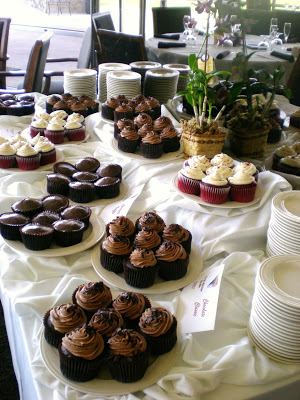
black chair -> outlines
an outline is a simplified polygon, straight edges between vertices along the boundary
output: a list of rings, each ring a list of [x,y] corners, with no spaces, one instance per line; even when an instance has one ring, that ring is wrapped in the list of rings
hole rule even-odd
[[[100,55],[101,59],[101,63],[112,62],[117,62],[129,64],[135,61],[147,61],[148,59],[144,39],[142,35],[137,36],[103,29],[98,29],[97,32],[101,46],[101,51]]]
[[[9,31],[11,20],[10,18],[0,18],[0,71],[6,71],[6,62],[8,59],[7,50],[9,34]],[[7,77],[4,76],[0,77],[0,88],[6,88],[6,78]]]
[[[183,24],[183,19],[184,15],[191,15],[191,7],[152,7],[153,20],[153,24],[154,34],[172,33],[179,32],[183,32],[184,29]]]
[[[86,68],[90,68],[91,63],[92,41],[91,30],[90,26],[85,32],[78,57],[74,58],[47,58],[46,63],[55,63],[74,62],[78,63],[73,67],[79,69]],[[43,92],[47,94],[60,94],[64,93],[63,82],[64,84],[63,75],[63,70],[59,71],[46,71],[45,74],[46,80]],[[58,77],[59,78],[51,79],[54,77]]]
[[[93,54],[95,54],[95,56],[92,61],[93,63],[93,67],[102,62],[101,61],[100,57],[101,51],[101,46],[97,32],[98,29],[104,29],[108,30],[115,31],[115,29],[113,21],[110,12],[104,12],[100,13],[96,13],[92,14],[91,18],[92,22],[92,27],[93,45],[94,49],[93,50]]]
[[[287,87],[291,90],[292,94],[290,100],[291,103],[297,106],[300,106],[300,89],[299,91],[300,85],[300,56],[298,56],[293,67],[292,71],[287,83]]]
[[[28,61],[26,70],[8,71],[0,71],[0,78],[4,76],[7,77],[19,77],[24,76],[24,81],[22,87],[15,90],[11,89],[8,90],[0,89],[0,93],[11,93],[18,94],[32,92],[42,92],[43,84],[43,80],[46,61],[49,48],[50,44],[50,40],[53,34],[52,32],[45,32],[40,38],[36,40],[31,50]]]

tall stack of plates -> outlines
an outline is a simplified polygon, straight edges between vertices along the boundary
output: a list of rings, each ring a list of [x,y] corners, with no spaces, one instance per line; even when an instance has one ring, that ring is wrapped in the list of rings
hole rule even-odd
[[[104,64],[99,64],[98,69],[98,97],[99,99],[102,103],[106,101],[108,97],[107,94],[107,73],[110,71],[129,71],[131,67],[127,64],[119,63],[102,63]]]
[[[300,255],[282,255],[273,257],[266,259],[261,265],[256,280],[255,292],[253,297],[252,306],[248,327],[248,334],[254,345],[264,352],[267,356],[279,362],[292,363],[300,363],[300,287],[299,283],[300,279]]]
[[[72,94],[73,96],[77,96],[86,95],[92,98],[93,100],[97,98],[97,71],[90,69],[71,69],[73,70],[68,70],[64,72],[64,92]]]
[[[187,85],[187,79],[188,75],[190,72],[191,71],[189,66],[184,64],[165,64],[164,63],[163,68],[174,69],[178,71],[180,75],[179,76],[177,87],[177,92],[185,90]]]
[[[140,74],[141,76],[142,91],[143,93],[144,81],[145,75],[147,70],[161,67],[161,64],[157,62],[147,61],[138,61],[130,63],[131,70]]]
[[[141,94],[141,75],[135,72],[131,71],[111,71],[107,73],[107,90],[108,98],[117,96],[118,95],[124,95],[129,99],[136,96]]]
[[[267,236],[267,246],[266,250],[268,255],[271,256],[282,254],[300,254],[300,191],[289,191],[279,193],[272,198],[271,215]]]
[[[177,85],[179,77],[179,73],[177,70],[164,68],[158,68],[156,69],[148,70],[145,76],[144,93],[146,97],[150,96],[156,98],[162,104],[167,103],[168,100],[173,98],[177,91]]]

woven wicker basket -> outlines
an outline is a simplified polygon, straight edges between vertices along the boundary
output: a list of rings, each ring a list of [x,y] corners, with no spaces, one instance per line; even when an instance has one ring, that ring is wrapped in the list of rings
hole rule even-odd
[[[230,129],[228,135],[231,151],[238,156],[244,156],[252,158],[260,158],[264,156],[265,147],[267,143],[269,128],[250,130],[240,130],[238,131]]]

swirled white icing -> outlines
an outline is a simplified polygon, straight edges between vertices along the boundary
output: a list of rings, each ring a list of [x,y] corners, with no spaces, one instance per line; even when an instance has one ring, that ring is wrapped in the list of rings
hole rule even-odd
[[[16,154],[19,156],[25,157],[34,155],[38,154],[37,150],[34,149],[28,141],[27,143],[22,146],[18,149]]]
[[[67,122],[63,119],[58,117],[54,117],[50,119],[49,124],[57,124],[64,127],[66,123]]]
[[[224,153],[221,153],[216,155],[212,158],[211,163],[213,165],[218,165],[222,164],[228,167],[231,167],[233,164],[233,160],[231,157]]]
[[[63,131],[64,129],[64,127],[56,123],[52,124],[48,124],[47,129],[47,130],[52,131]]]
[[[228,177],[232,176],[234,172],[232,171],[234,170],[226,166],[221,164],[222,165],[216,165],[211,167],[206,170],[206,174],[209,175],[216,171],[217,171],[226,179],[228,179]]]
[[[216,186],[224,186],[228,185],[228,181],[217,171],[216,171],[202,179],[203,182]]]
[[[47,127],[47,123],[48,124],[46,120],[42,119],[36,119],[31,122],[31,126],[35,128],[39,128],[43,129]]]
[[[67,122],[74,122],[74,121],[82,123],[84,120],[85,119],[81,114],[77,113],[73,113],[69,115],[67,119]]]
[[[240,170],[231,177],[228,178],[228,180],[230,184],[239,185],[251,184],[255,179],[253,176],[248,174],[242,170]]]
[[[12,155],[16,154],[16,151],[12,145],[7,141],[0,145],[0,155]]]
[[[51,141],[47,140],[39,140],[34,147],[36,151],[43,153],[51,151],[51,150],[56,147],[54,145]]]
[[[205,176],[205,174],[200,167],[194,167],[186,166],[179,172],[184,176],[193,179],[200,180],[204,178]]]
[[[238,172],[239,171],[243,170],[245,172],[250,175],[254,175],[256,172],[257,171],[255,165],[251,163],[247,162],[240,162],[237,166],[233,168],[233,170],[234,174]]]
[[[64,119],[66,119],[68,115],[64,110],[57,110],[52,112],[51,112],[50,116],[51,118],[56,117]]]
[[[205,171],[211,166],[211,164],[209,160],[206,156],[202,155],[195,155],[188,159],[188,165],[194,167],[194,166],[197,167],[197,166],[201,167],[202,170]]]
[[[78,129],[82,126],[80,122],[72,121],[74,122],[67,122],[65,126],[66,131],[67,130]]]

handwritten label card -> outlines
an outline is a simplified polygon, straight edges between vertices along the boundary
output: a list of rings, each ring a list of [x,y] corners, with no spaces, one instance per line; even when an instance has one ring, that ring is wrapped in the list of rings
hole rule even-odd
[[[182,333],[189,333],[214,330],[219,293],[219,292],[224,266],[225,265],[220,265],[220,266],[208,268],[201,272],[198,279],[183,289],[180,298],[180,303],[181,327]]]

